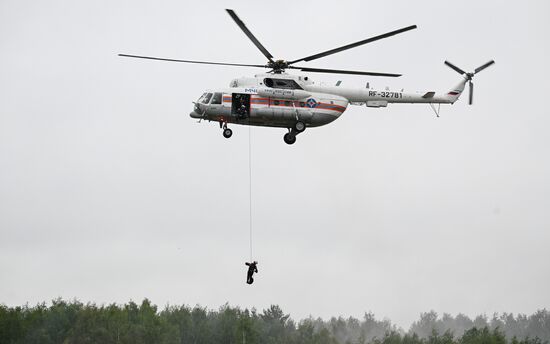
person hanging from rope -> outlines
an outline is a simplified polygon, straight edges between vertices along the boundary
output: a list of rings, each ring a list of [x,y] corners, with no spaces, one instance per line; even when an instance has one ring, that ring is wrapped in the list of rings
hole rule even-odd
[[[254,273],[258,273],[257,264],[258,264],[257,261],[253,261],[252,263],[247,263],[249,262],[244,263],[248,266],[247,279],[247,284],[251,284],[254,282],[253,275]]]

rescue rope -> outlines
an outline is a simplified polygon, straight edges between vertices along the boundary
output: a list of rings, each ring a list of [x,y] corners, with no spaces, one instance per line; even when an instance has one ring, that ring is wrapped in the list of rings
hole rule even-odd
[[[251,127],[249,123],[249,179],[249,234],[250,256],[250,262],[253,262],[252,239],[252,230],[253,226],[252,215],[252,175],[251,156],[252,158],[251,151]]]

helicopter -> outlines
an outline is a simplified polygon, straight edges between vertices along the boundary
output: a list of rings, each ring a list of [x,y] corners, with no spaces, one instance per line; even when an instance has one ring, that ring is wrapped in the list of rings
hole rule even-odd
[[[321,126],[331,123],[342,115],[349,105],[363,105],[374,108],[386,107],[391,103],[418,103],[429,104],[438,117],[441,104],[454,104],[462,94],[467,83],[469,87],[469,104],[473,104],[473,79],[476,74],[495,63],[493,59],[468,73],[448,61],[443,62],[462,76],[459,82],[447,91],[439,93],[433,91],[410,93],[395,91],[370,89],[368,82],[366,88],[346,88],[340,86],[341,80],[331,86],[314,82],[309,76],[289,74],[286,70],[296,70],[304,72],[389,77],[398,77],[402,74],[306,67],[294,65],[300,62],[308,62],[415,29],[416,25],[409,26],[339,47],[294,60],[274,59],[273,55],[262,45],[232,9],[225,9],[229,15],[244,33],[268,60],[266,64],[247,64],[185,60],[126,54],[118,54],[124,57],[173,62],[244,67],[268,68],[268,72],[249,77],[238,78],[231,81],[229,87],[205,91],[195,103],[189,116],[200,121],[205,120],[218,122],[224,138],[230,138],[233,134],[228,124],[285,128],[284,142],[290,145],[296,143],[296,136],[309,128]]]

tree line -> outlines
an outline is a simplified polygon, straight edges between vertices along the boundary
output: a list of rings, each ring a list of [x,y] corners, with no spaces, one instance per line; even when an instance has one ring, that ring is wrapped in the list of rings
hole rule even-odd
[[[49,306],[44,303],[35,306],[9,307],[0,304],[0,343],[129,343],[242,344],[428,344],[548,344],[550,340],[550,313],[545,310],[538,311],[532,315],[494,314],[492,318],[481,316],[471,319],[461,313],[455,317],[445,313],[440,317],[434,311],[421,314],[420,319],[412,324],[408,331],[399,328],[386,319],[378,321],[372,313],[366,313],[362,319],[337,317],[326,320],[311,317],[296,322],[278,306],[274,305],[260,312],[226,305],[214,311],[198,306],[167,306],[161,311],[147,299],[138,304],[132,301],[122,305],[115,304],[101,305],[56,299]]]

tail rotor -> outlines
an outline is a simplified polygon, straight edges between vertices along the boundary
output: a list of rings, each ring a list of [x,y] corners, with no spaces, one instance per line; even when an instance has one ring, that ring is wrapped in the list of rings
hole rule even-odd
[[[472,105],[473,103],[473,95],[474,85],[472,80],[473,80],[474,75],[494,64],[495,62],[496,61],[492,60],[475,69],[474,72],[466,72],[461,69],[450,62],[445,60],[445,64],[460,74],[465,76],[466,78],[469,82],[469,104]]]
[[[472,81],[470,78],[469,83],[469,105],[472,105],[473,103],[473,92],[474,86]]]

